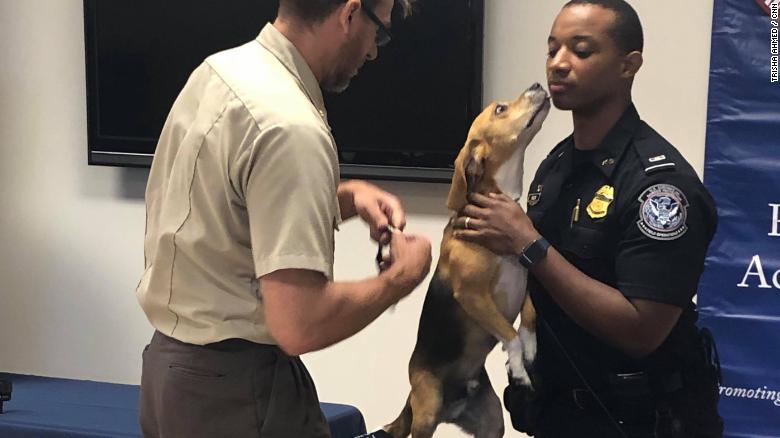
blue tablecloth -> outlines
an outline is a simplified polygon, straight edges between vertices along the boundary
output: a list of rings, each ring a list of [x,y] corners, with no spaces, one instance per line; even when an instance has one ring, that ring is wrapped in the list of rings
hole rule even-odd
[[[13,382],[12,400],[4,404],[5,414],[0,415],[0,438],[14,438],[137,437],[141,436],[138,420],[139,386],[0,373],[0,379]],[[333,438],[351,438],[366,432],[364,420],[361,413],[355,407],[339,404],[321,403],[321,407],[329,423]]]

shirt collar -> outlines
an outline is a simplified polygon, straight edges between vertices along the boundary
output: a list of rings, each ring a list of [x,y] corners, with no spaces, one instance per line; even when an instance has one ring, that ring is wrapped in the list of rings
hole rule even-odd
[[[304,58],[292,42],[270,23],[267,23],[257,38],[258,42],[278,59],[290,72],[295,77],[310,100],[320,113],[323,118],[327,117],[322,91],[318,82],[310,67]]]
[[[604,173],[607,178],[611,178],[613,172],[623,155],[628,145],[635,135],[640,125],[640,117],[635,107],[632,102],[621,117],[608,133],[593,155],[593,159],[592,163]]]

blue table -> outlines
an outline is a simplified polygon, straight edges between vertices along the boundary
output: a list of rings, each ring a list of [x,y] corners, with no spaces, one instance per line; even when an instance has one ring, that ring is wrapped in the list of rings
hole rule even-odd
[[[0,415],[0,438],[70,438],[141,437],[138,421],[139,386],[0,373],[0,379],[13,382],[12,400],[4,404],[5,414]],[[361,412],[354,407],[340,404],[321,403],[321,407],[328,421],[333,438],[352,438],[367,431]]]

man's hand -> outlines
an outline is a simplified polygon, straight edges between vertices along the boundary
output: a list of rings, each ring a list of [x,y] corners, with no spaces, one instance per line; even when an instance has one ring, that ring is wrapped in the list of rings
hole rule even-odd
[[[459,214],[454,223],[455,237],[479,244],[498,254],[520,254],[525,247],[540,236],[523,209],[512,199],[504,194],[498,194],[492,193],[487,196],[473,192],[469,197],[469,203]]]
[[[396,230],[392,233],[389,256],[383,261],[383,271],[389,276],[392,287],[403,294],[399,299],[411,292],[415,287],[421,283],[430,270],[432,260],[431,253],[431,242],[425,237],[416,235],[406,234]]]
[[[371,238],[382,244],[387,244],[390,240],[391,234],[388,230],[388,224],[399,230],[403,230],[406,224],[405,212],[400,202],[396,196],[384,191],[372,184],[362,181],[353,180],[339,184],[338,192],[342,216],[344,220],[357,215],[369,225]]]

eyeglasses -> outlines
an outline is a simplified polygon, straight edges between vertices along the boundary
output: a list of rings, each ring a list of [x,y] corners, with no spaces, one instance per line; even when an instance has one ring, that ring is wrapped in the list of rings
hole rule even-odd
[[[362,3],[361,8],[372,22],[374,22],[377,26],[377,31],[376,35],[375,40],[377,47],[382,47],[388,44],[392,38],[392,35],[390,31],[375,14],[375,13],[363,4]]]

